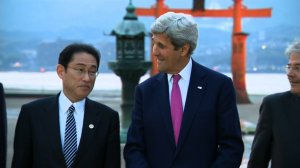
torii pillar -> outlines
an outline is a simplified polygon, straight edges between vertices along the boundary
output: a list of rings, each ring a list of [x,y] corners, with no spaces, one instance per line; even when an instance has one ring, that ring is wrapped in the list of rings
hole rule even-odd
[[[245,78],[246,72],[246,44],[247,34],[242,32],[242,26],[241,22],[243,17],[271,17],[272,8],[258,9],[248,9],[242,5],[242,0],[234,0],[234,6],[230,8],[226,9],[204,9],[204,0],[193,0],[193,9],[172,9],[165,5],[164,0],[156,0],[156,4],[155,4],[150,8],[136,8],[136,14],[140,16],[152,16],[156,17],[156,18],[165,13],[171,11],[178,13],[179,12],[189,14],[195,17],[229,17],[233,18],[232,46],[232,71],[233,81],[236,91],[237,103],[251,103],[247,93],[246,88],[246,82]],[[158,73],[157,64],[156,60],[151,53],[152,65],[151,75]]]

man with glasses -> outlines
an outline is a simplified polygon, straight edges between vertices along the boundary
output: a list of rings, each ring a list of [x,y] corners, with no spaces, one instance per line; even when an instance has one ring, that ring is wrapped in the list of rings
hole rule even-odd
[[[84,44],[71,44],[64,49],[60,54],[56,71],[62,82],[63,89],[58,95],[46,98],[29,103],[22,106],[17,123],[14,142],[14,153],[12,165],[13,168],[30,168],[34,167],[47,168],[74,168],[120,168],[120,148],[119,125],[119,117],[117,112],[104,105],[89,99],[87,97],[92,90],[98,73],[100,58],[100,54],[94,47]]]
[[[286,67],[287,75],[291,87],[290,91],[275,94],[265,97],[260,108],[260,115],[257,126],[250,156],[248,164],[248,168],[267,168],[271,160],[271,168],[285,168],[300,167],[300,148],[299,144],[300,140],[300,133],[299,131],[300,127],[299,123],[300,115],[300,42],[295,42],[286,49],[286,54],[289,60]]]

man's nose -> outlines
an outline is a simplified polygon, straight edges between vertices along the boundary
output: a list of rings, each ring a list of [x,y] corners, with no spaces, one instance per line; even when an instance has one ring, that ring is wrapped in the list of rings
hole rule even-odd
[[[156,56],[158,55],[158,50],[156,45],[153,45],[152,50],[153,55]]]
[[[90,81],[91,79],[91,77],[90,77],[88,72],[85,72],[83,76],[83,79],[86,81]]]

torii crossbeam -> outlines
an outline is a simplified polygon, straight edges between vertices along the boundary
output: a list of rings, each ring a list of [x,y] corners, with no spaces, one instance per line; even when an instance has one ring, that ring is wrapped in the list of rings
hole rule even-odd
[[[195,17],[218,17],[233,18],[232,48],[232,70],[233,82],[236,90],[237,100],[238,103],[251,103],[247,93],[246,88],[245,73],[246,75],[246,42],[247,34],[242,32],[242,23],[241,25],[242,18],[247,17],[257,18],[262,17],[271,17],[272,8],[256,9],[249,9],[242,5],[242,0],[234,0],[234,6],[227,9],[205,9],[204,6],[205,0],[193,0],[193,9],[173,9],[164,4],[164,0],[156,0],[156,4],[155,4],[150,8],[136,8],[136,14],[139,16],[151,16],[158,17],[163,14],[170,11],[184,13],[189,14]],[[153,75],[159,72],[158,71],[155,59],[151,53],[151,57],[153,64],[151,74]]]

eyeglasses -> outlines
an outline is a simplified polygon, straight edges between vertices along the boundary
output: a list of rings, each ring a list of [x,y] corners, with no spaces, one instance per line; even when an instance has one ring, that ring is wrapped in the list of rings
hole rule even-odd
[[[80,77],[81,77],[85,76],[86,72],[90,78],[96,78],[99,73],[98,71],[90,71],[83,69],[85,68],[75,67],[67,67],[69,68],[73,70],[74,70],[75,74]]]
[[[285,66],[286,73],[288,73],[292,71],[299,73],[300,73],[300,65],[289,65],[289,64]]]

